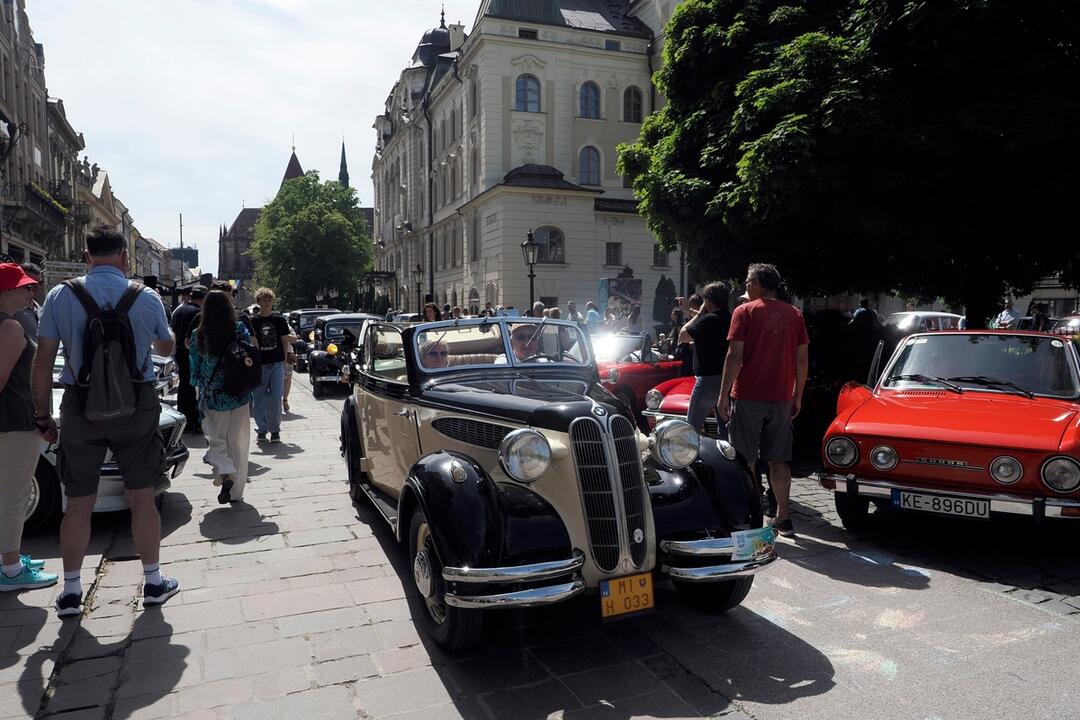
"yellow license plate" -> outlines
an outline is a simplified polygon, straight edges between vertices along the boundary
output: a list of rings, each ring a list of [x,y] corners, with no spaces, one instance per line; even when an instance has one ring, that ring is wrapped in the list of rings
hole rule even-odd
[[[651,572],[614,579],[601,581],[599,587],[601,604],[602,618],[607,618],[654,608],[654,599]]]

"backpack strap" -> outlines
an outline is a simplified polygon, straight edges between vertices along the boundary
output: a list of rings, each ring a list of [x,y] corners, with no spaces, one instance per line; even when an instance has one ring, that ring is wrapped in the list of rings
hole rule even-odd
[[[130,281],[127,288],[116,306],[116,310],[127,315],[138,298],[145,286],[135,281]]]
[[[88,316],[93,315],[101,309],[85,287],[85,279],[81,277],[65,280],[62,284],[71,290],[82,305]]]

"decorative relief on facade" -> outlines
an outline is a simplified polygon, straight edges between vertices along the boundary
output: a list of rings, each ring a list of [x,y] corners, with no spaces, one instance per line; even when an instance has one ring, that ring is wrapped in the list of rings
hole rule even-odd
[[[493,225],[499,222],[501,213],[497,212],[490,215],[485,216],[484,221],[485,226]]]
[[[523,71],[532,71],[546,67],[547,63],[534,55],[523,55],[511,60],[511,64]]]
[[[567,198],[561,197],[538,195],[534,195],[530,197],[534,204],[565,206],[567,205]]]
[[[512,134],[516,146],[524,163],[537,163],[537,156],[541,148],[544,136],[541,124],[533,120],[518,120],[513,123]]]

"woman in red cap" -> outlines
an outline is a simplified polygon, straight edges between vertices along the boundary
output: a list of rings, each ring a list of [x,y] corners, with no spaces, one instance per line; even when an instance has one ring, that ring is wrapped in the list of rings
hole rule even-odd
[[[40,588],[56,584],[58,575],[42,571],[44,563],[20,554],[21,539],[31,484],[40,451],[40,439],[36,427],[30,387],[31,366],[36,344],[25,332],[23,326],[13,317],[15,313],[30,306],[36,282],[15,263],[0,263],[0,454],[5,468],[0,478],[0,591],[13,591]]]

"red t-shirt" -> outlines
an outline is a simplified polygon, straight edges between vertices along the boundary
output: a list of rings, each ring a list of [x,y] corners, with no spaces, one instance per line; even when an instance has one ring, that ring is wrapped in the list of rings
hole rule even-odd
[[[732,316],[728,337],[729,341],[744,342],[743,363],[734,384],[732,396],[737,399],[764,402],[791,402],[795,384],[797,347],[809,344],[806,327],[801,311],[788,303],[773,299],[758,299],[737,307]]]

